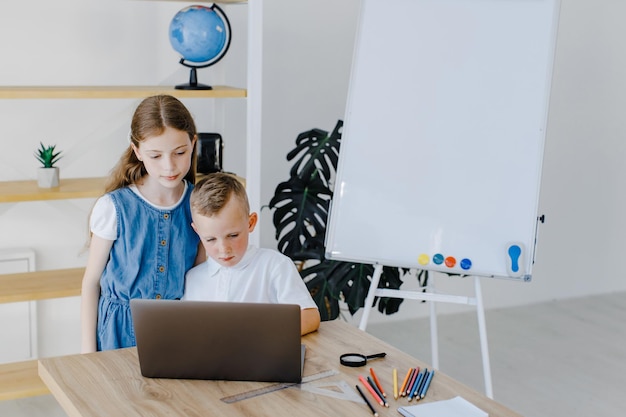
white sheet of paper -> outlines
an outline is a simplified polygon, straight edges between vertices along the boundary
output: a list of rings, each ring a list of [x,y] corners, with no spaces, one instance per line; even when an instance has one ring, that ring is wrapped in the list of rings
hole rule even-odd
[[[397,408],[404,417],[439,417],[443,416],[450,417],[488,417],[488,413],[477,407],[458,395],[451,399]]]

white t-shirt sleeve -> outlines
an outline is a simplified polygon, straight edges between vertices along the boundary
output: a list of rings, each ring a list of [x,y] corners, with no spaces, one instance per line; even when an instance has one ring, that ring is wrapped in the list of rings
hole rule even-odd
[[[101,238],[109,240],[117,240],[117,215],[115,207],[110,196],[108,195],[104,195],[97,200],[93,208],[90,218],[90,229],[93,234]]]
[[[278,268],[277,273],[278,280],[275,283],[279,303],[286,303],[299,304],[302,309],[311,308],[318,308],[311,296],[306,286],[292,260],[283,255],[275,259],[275,263]],[[282,257],[281,261],[277,260]]]

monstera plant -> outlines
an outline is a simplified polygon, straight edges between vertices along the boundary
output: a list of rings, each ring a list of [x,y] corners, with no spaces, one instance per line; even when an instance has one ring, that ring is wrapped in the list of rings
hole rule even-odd
[[[341,131],[344,124],[340,119],[331,133],[320,129],[313,129],[299,134],[296,140],[296,147],[287,154],[287,161],[293,161],[289,179],[276,187],[274,195],[269,204],[269,208],[274,210],[273,219],[279,251],[289,257],[295,262],[302,277],[318,306],[323,320],[332,320],[340,315],[340,301],[344,301],[352,315],[364,305],[374,269],[373,265],[332,260],[325,258],[325,235],[330,206],[333,194],[333,182],[336,172],[341,142]],[[379,285],[382,288],[398,289],[401,285],[403,276],[412,271],[384,266]],[[382,297],[374,299],[380,313],[391,314],[397,312],[403,299]],[[427,271],[417,271],[417,278],[425,284],[428,277]]]

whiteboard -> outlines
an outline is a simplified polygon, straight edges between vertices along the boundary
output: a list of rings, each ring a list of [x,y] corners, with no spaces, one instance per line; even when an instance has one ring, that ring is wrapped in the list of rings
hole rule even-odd
[[[363,0],[352,67],[339,161],[326,238],[327,257],[331,259],[414,268],[488,277],[504,277],[530,281],[535,251],[539,190],[559,8],[559,0]]]

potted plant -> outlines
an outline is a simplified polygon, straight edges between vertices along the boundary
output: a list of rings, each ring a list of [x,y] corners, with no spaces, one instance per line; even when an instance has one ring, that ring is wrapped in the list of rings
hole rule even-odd
[[[335,176],[338,160],[343,123],[340,119],[331,133],[318,129],[314,129],[301,133],[296,140],[296,147],[287,154],[287,161],[295,161],[290,171],[290,178],[276,187],[274,195],[269,204],[269,208],[274,210],[273,219],[279,251],[288,256],[296,263],[301,275],[319,308],[322,320],[332,320],[340,315],[340,300],[346,303],[351,314],[363,307],[374,270],[373,265],[331,260],[325,258],[325,235],[328,216],[333,193],[333,180]],[[397,289],[401,286],[403,277],[413,271],[398,268],[384,267],[378,287]],[[383,297],[375,300],[379,311],[388,314],[397,312],[403,299]],[[424,286],[428,277],[428,271],[417,271],[417,277]]]
[[[61,157],[61,151],[55,152],[56,145],[45,146],[40,141],[40,148],[35,153],[35,157],[42,165],[38,170],[38,186],[42,188],[50,188],[59,186],[59,168],[55,164]]]

